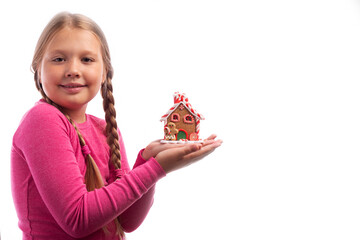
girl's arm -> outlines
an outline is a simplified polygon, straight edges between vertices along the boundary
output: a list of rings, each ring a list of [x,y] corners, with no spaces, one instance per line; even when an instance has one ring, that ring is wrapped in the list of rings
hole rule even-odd
[[[155,185],[154,185],[138,200],[125,211],[121,214],[119,219],[122,227],[123,227],[124,231],[129,232],[131,232],[137,229],[141,224],[144,220],[148,213],[153,203],[154,199],[155,189]],[[140,166],[146,163],[146,161],[142,156],[142,154],[144,150],[141,150],[138,155],[137,159],[133,167],[133,169],[135,169]]]
[[[170,172],[179,169],[199,160],[209,154],[221,145],[221,140],[215,141],[216,135],[212,135],[206,139],[204,143],[200,145],[165,144],[161,144],[159,140],[149,144],[146,149],[140,151],[136,162],[134,166],[134,169],[143,164],[148,160],[152,161],[155,157],[165,171]],[[155,191],[155,186],[151,187],[146,194],[145,194],[120,216],[120,222],[125,231],[130,232],[135,230],[142,223],[151,207],[153,203],[153,199]]]
[[[146,217],[153,203],[154,199],[155,189],[155,184],[139,199],[120,215],[119,218],[120,223],[125,232],[131,232],[137,229],[142,223]],[[125,174],[129,172],[129,168],[126,154],[124,142],[120,131],[118,129],[120,149],[122,160],[122,170],[115,170],[110,164],[111,173],[111,177],[108,182],[111,183],[117,179],[115,178],[121,178]],[[145,149],[142,149],[139,153],[133,168],[133,170],[147,162],[142,155]]]
[[[33,109],[23,121],[14,137],[14,152],[24,159],[30,171],[32,178],[43,201],[53,217],[63,230],[75,238],[80,238],[88,235],[100,229],[122,213],[150,190],[159,179],[166,175],[155,159],[151,159],[108,186],[93,191],[87,192],[75,153],[71,142],[76,136],[75,130],[60,112],[44,112],[43,106]]]

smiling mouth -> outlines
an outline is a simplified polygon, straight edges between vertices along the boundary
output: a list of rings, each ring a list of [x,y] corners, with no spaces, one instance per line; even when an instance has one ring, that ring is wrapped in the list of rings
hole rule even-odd
[[[87,86],[88,85],[86,85],[71,83],[72,84],[59,85],[62,90],[63,88],[63,92],[64,91],[68,94],[77,94],[83,91]]]
[[[68,88],[79,88],[84,87],[87,85],[74,84],[71,84],[67,85],[60,85],[61,87]]]

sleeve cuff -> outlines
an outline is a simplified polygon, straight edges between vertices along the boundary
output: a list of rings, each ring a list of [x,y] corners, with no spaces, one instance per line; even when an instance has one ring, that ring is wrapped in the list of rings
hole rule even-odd
[[[144,149],[140,150],[140,151],[138,155],[135,163],[133,167],[133,169],[147,162],[142,156],[142,152],[143,153],[145,149]]]
[[[146,163],[136,168],[131,171],[132,172],[136,175],[146,189],[150,189],[157,181],[166,176],[166,173],[161,166],[154,158],[150,158]]]
[[[153,168],[158,174],[159,177],[161,178],[166,176],[166,173],[159,163],[154,159],[156,158],[150,158],[148,161],[152,164]]]
[[[157,180],[153,179],[147,179],[151,182],[155,180],[156,181],[161,178],[166,176],[166,173],[159,163],[152,157],[150,159],[146,160],[142,157],[142,154],[145,149],[142,149],[139,153],[135,163],[133,167],[133,170],[139,167],[147,169],[148,171],[152,173],[152,174],[149,175],[156,176]]]

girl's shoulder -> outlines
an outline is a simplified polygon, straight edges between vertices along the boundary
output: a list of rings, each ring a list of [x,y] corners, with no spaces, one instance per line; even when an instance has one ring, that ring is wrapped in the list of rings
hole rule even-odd
[[[26,112],[20,122],[18,127],[15,132],[13,136],[13,146],[17,146],[19,147],[26,142],[28,143],[32,141],[45,141],[50,138],[56,138],[60,136],[67,136],[71,139],[76,139],[77,137],[75,129],[73,128],[71,124],[61,112],[55,107],[43,101],[38,101],[32,108]]]
[[[64,115],[55,107],[49,104],[44,101],[40,100],[41,101],[36,102],[34,106],[29,110],[25,113],[20,122],[18,127],[17,132],[21,131],[30,130],[34,131],[37,129],[42,129],[58,127],[68,129],[71,125]]]
[[[57,108],[49,104],[42,100],[39,100],[31,109],[27,111],[23,117],[21,122],[26,121],[31,121],[35,120],[40,121],[39,123],[43,124],[44,122],[42,121],[53,121],[66,120],[65,122],[68,122],[66,118]]]

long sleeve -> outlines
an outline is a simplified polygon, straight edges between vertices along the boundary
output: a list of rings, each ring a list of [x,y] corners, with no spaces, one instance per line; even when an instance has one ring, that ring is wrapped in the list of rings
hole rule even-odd
[[[119,218],[121,225],[125,232],[131,232],[137,229],[142,223],[145,219],[150,209],[153,204],[155,191],[155,186],[152,186],[143,196],[134,203],[126,210],[121,214]],[[128,168],[126,157],[125,147],[123,139],[120,131],[118,131],[119,137],[120,135],[119,141],[120,147],[122,154],[122,159],[126,161],[122,161],[124,163],[121,170],[115,170],[112,165],[109,166],[111,170],[109,181],[109,183],[115,181],[116,179],[121,177],[128,172]],[[133,167],[134,169],[148,162],[141,156],[144,150],[143,148],[138,154],[137,158]],[[150,161],[155,161],[151,157]]]
[[[131,232],[137,229],[141,224],[144,220],[148,213],[153,203],[154,199],[155,190],[155,186],[152,186],[142,197],[129,207],[126,211],[121,214],[120,219],[121,226],[123,227],[126,232]],[[133,168],[134,169],[140,166],[146,162],[147,161],[142,158],[142,153],[144,149],[139,152],[139,153],[136,161]],[[155,161],[151,157],[150,161]]]
[[[148,161],[130,171],[121,178],[102,188],[87,192],[84,182],[84,171],[85,161],[82,155],[75,131],[62,114],[48,106],[43,105],[33,108],[24,119],[14,136],[12,152],[12,185],[14,200],[20,221],[30,221],[28,214],[33,212],[43,204],[46,209],[40,213],[44,219],[55,220],[62,230],[72,237],[79,238],[87,236],[100,229],[122,213],[153,188],[154,184],[165,175],[164,171],[154,159]],[[33,232],[36,227],[35,221],[31,226]],[[28,188],[26,193],[22,192],[24,187]],[[34,193],[30,192],[31,188],[35,188]],[[24,213],[27,207],[28,213]],[[40,225],[37,230],[41,231]]]

